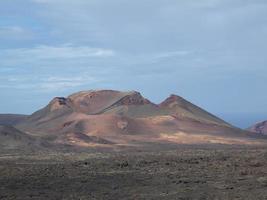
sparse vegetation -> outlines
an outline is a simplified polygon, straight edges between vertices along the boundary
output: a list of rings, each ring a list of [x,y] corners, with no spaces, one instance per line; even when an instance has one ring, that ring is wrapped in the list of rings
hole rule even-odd
[[[215,148],[206,148],[182,147],[177,150],[163,151],[155,151],[99,153],[92,153],[88,152],[80,153],[63,153],[55,152],[26,155],[1,155],[0,160],[0,199],[67,199],[154,199],[229,199],[255,199],[259,200],[267,198],[267,175],[266,171],[267,163],[266,150],[260,148],[238,147],[226,147],[222,146]]]

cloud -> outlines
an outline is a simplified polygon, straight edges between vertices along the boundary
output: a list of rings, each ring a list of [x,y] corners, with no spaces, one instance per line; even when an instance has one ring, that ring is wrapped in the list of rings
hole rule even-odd
[[[20,33],[24,32],[24,29],[18,26],[7,26],[5,27],[0,27],[0,34],[5,34],[16,33]]]
[[[184,57],[190,54],[191,52],[192,51],[181,50],[179,51],[173,51],[160,53],[154,56],[155,58],[155,60],[159,60],[166,59],[174,57]]]
[[[33,2],[42,4],[45,3],[50,3],[54,1],[52,0],[32,0]]]
[[[16,68],[12,67],[0,67],[0,73],[7,73],[16,71]]]
[[[11,57],[15,57],[18,59],[28,58],[33,59],[41,60],[46,59],[70,59],[74,58],[93,57],[107,57],[114,56],[115,52],[113,50],[107,49],[97,48],[93,48],[85,46],[74,46],[70,45],[65,45],[55,46],[41,45],[36,47],[30,48],[23,48],[11,49],[3,50],[0,54],[0,56]]]
[[[14,40],[23,39],[32,39],[34,35],[32,31],[28,29],[24,28],[20,26],[0,26],[0,38],[1,40],[6,39],[16,39]]]
[[[82,86],[87,86],[101,81],[101,80],[94,77],[90,76],[87,74],[82,74],[84,75],[76,76],[49,76],[41,75],[34,77],[29,76],[25,75],[21,76],[22,75],[1,76],[0,81],[5,83],[0,85],[0,88],[10,89],[29,90],[43,92],[54,92],[65,91]]]
[[[44,81],[39,86],[41,90],[48,91],[48,92],[62,90],[66,90],[80,86],[84,86],[89,85],[96,82],[99,82],[100,80],[96,78],[92,77],[88,76],[70,77],[66,77],[52,76],[42,80]]]

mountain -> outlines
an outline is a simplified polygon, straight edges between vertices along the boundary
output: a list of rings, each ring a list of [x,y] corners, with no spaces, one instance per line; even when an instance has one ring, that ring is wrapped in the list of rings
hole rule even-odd
[[[249,128],[248,129],[249,131],[261,134],[262,135],[267,135],[267,121],[265,121],[257,123]]]
[[[28,116],[27,115],[11,114],[0,114],[0,125],[15,125],[22,122],[23,120],[27,119]]]
[[[90,90],[76,93],[66,97],[56,97],[45,107],[39,110],[17,125],[16,128],[34,137],[40,137],[55,144],[71,145],[81,147],[103,146],[107,147],[122,146],[138,146],[148,144],[164,143],[185,144],[208,143],[239,144],[245,144],[258,142],[257,136],[246,131],[236,128],[219,118],[184,99],[176,95],[172,95],[159,104],[155,104],[143,97],[140,93],[135,91],[125,92],[110,90]]]

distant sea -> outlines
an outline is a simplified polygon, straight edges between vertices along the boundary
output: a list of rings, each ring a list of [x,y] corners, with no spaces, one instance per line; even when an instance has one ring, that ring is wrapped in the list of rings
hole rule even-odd
[[[220,112],[217,116],[228,122],[233,125],[240,128],[247,128],[253,125],[258,122],[267,120],[267,113],[226,113],[220,114]]]

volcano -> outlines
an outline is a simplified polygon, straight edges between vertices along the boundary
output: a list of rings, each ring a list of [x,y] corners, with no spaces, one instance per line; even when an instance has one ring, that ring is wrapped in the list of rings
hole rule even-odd
[[[134,91],[124,92],[112,90],[90,90],[76,93],[66,97],[56,97],[45,107],[29,116],[15,127],[30,135],[43,138],[47,138],[55,144],[63,144],[86,147],[95,146],[122,146],[120,145],[132,146],[150,143],[167,143],[184,144],[207,143],[239,144],[256,142],[255,135],[234,127],[228,123],[195,105],[181,97],[174,94],[170,96],[160,104],[156,104],[143,97],[139,92]]]

